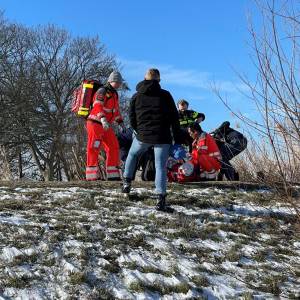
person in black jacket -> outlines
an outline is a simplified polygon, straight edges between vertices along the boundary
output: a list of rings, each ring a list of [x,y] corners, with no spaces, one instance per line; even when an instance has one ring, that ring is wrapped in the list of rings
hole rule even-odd
[[[180,143],[180,128],[178,114],[173,98],[169,92],[161,88],[160,83],[160,74],[158,69],[149,69],[146,73],[144,80],[137,84],[137,93],[133,95],[130,107],[129,117],[131,125],[136,134],[127,157],[123,176],[124,180],[122,189],[123,193],[129,194],[137,160],[140,154],[146,151],[150,147],[154,146],[155,164],[156,171],[155,178],[156,193],[158,194],[158,199],[156,207],[157,210],[173,212],[172,210],[166,203],[166,194],[167,172],[166,165],[169,154],[170,145],[172,144],[172,131],[175,143]]]
[[[223,180],[223,175],[230,181],[239,181],[239,174],[235,169],[230,162],[230,160],[239,154],[246,149],[247,145],[247,140],[245,136],[241,133],[234,129],[230,127],[230,121],[226,121],[221,124],[222,125],[211,133],[216,141],[221,153],[222,158],[221,163],[221,168],[220,172],[218,176],[218,180]]]
[[[187,130],[188,126],[196,122],[197,123],[199,123],[205,120],[205,115],[202,113],[197,112],[193,110],[190,110],[188,109],[189,105],[188,101],[184,100],[185,99],[180,99],[177,103],[178,108],[179,116],[180,127]]]

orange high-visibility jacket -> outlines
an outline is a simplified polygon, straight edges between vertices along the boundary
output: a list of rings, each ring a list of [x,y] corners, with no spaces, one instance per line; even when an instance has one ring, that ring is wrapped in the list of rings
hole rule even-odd
[[[101,87],[95,94],[93,98],[92,107],[91,111],[87,119],[101,123],[101,118],[105,116],[109,123],[115,122],[119,123],[123,122],[122,116],[121,116],[119,108],[119,101],[118,94],[116,91],[106,87]]]

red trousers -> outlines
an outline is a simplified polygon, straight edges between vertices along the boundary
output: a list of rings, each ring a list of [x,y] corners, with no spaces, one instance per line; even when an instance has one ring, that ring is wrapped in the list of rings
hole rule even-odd
[[[202,154],[198,156],[198,164],[200,168],[200,178],[212,179],[217,177],[217,171],[220,170],[221,166],[220,162],[214,157],[213,157],[209,155]]]
[[[106,153],[106,169],[107,179],[120,179],[119,162],[119,144],[114,132],[112,128],[107,129],[109,130],[104,130],[101,124],[96,122],[91,121],[87,121],[87,126],[86,124],[88,138],[87,145],[86,177],[87,180],[95,180],[99,179],[99,154],[102,147]]]

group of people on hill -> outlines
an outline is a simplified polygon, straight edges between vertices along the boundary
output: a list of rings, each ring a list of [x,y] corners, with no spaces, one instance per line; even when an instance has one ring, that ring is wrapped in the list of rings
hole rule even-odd
[[[131,190],[131,183],[135,177],[136,170],[139,165],[143,166],[144,176],[143,180],[149,180],[154,179],[157,198],[156,209],[160,211],[173,211],[166,201],[166,189],[167,181],[180,182],[221,179],[225,175],[228,180],[238,180],[238,174],[230,163],[231,159],[246,148],[247,140],[241,133],[231,128],[229,122],[225,122],[216,130],[209,134],[202,130],[200,123],[205,120],[205,115],[188,109],[190,104],[184,99],[177,102],[177,108],[170,92],[160,88],[160,73],[158,69],[150,69],[146,72],[144,80],[138,83],[130,104],[129,111],[130,128],[125,128],[120,111],[117,90],[121,85],[123,81],[121,74],[116,71],[111,73],[106,84],[98,90],[93,98],[91,111],[87,119],[87,134],[88,132],[86,175],[86,180],[99,180],[99,173],[98,156],[101,149],[106,151],[106,171],[108,180],[123,180],[122,193],[129,194]],[[118,136],[115,135],[112,124],[117,123],[121,129]],[[124,164],[121,171],[120,167],[120,159]],[[152,163],[152,168],[146,168]],[[152,171],[152,176],[148,171]]]

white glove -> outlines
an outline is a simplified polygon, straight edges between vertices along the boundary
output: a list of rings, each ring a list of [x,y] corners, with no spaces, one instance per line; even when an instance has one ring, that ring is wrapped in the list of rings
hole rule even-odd
[[[110,127],[110,125],[105,117],[102,117],[101,120],[102,125],[104,130],[108,130]]]

